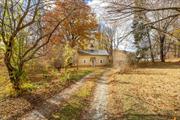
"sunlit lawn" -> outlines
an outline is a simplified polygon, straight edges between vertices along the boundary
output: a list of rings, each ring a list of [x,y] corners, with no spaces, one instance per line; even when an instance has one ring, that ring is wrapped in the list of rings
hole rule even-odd
[[[37,89],[44,88],[44,87],[48,87],[48,85],[54,82],[58,82],[58,83],[63,85],[68,84],[72,83],[70,82],[75,82],[82,78],[84,76],[92,72],[93,70],[93,68],[81,68],[78,70],[75,69],[77,68],[69,68],[67,73],[63,72],[65,71],[63,70],[60,72],[54,69],[47,71],[49,70],[46,70],[38,72],[27,72],[30,74],[27,74],[26,78],[23,79],[26,80],[21,83],[23,83],[22,86],[23,89],[26,89],[30,91]],[[5,66],[1,66],[0,75],[0,85],[1,83],[0,90],[0,100],[3,99],[3,98],[13,94],[14,92],[12,88],[12,86],[8,78],[8,76],[7,72],[5,68]],[[68,73],[68,77],[67,75]]]
[[[113,76],[113,80],[111,85],[110,88],[111,96],[109,105],[111,118],[113,119],[117,119],[121,118],[123,120],[161,120],[180,119],[180,63],[157,63],[159,64],[142,65],[142,67],[129,72],[123,74],[119,74],[117,73]]]

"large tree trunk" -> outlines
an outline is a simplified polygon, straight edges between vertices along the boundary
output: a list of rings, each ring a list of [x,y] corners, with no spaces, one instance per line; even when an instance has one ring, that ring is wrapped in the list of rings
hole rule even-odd
[[[20,82],[21,78],[23,71],[22,73],[23,64],[19,64],[18,68],[14,68],[11,64],[11,55],[12,57],[11,53],[12,54],[10,50],[7,50],[5,54],[4,61],[5,64],[8,71],[9,77],[10,80],[13,86],[13,89],[16,91],[20,91],[21,89]]]
[[[21,75],[18,75],[17,71],[18,72],[16,69],[11,69],[13,68],[9,67],[9,63],[6,63],[6,66],[8,70],[9,78],[13,86],[13,88],[14,90],[19,91],[21,90],[20,83],[20,79]]]
[[[152,49],[152,45],[150,37],[149,31],[147,32],[149,45],[151,57],[151,61],[154,63],[155,62],[154,57],[153,50]]]
[[[20,76],[18,76],[13,73],[17,72],[13,70],[8,70],[10,80],[13,85],[13,89],[16,91],[20,91],[21,90],[20,81]]]
[[[164,48],[165,36],[165,35],[161,36],[160,37],[160,58],[161,62],[165,62]]]
[[[113,41],[111,39],[111,44],[109,50],[107,48],[107,50],[109,54],[108,60],[109,58],[109,64],[112,65],[113,61],[113,42],[112,44]]]
[[[180,55],[180,44],[178,47],[178,53],[177,54],[179,55],[177,55],[179,59]]]
[[[174,56],[176,59],[177,55],[177,48],[175,43],[174,45]]]

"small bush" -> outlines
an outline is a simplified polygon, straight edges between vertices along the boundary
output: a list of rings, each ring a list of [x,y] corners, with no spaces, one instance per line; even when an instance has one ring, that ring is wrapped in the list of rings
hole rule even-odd
[[[31,83],[25,83],[23,84],[22,84],[21,88],[23,89],[21,90],[27,91],[31,91],[37,88],[37,86]]]
[[[127,63],[121,65],[118,73],[121,74],[126,74],[134,70],[136,67],[135,65],[131,65]]]
[[[93,71],[88,70],[80,71],[73,70],[75,71],[69,71],[65,73],[63,73],[61,74],[60,79],[65,82],[65,81],[70,82],[76,81],[79,80],[88,74],[92,72]]]

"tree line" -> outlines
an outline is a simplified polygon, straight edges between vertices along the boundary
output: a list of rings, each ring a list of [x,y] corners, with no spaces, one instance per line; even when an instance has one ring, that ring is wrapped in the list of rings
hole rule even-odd
[[[127,21],[131,22],[131,26],[129,26],[130,30],[125,33],[123,34],[125,35],[119,35],[119,37],[116,41],[118,42],[116,43],[121,43],[123,41],[128,39],[129,38],[127,37],[132,35],[134,40],[134,44],[137,50],[136,49],[136,54],[140,60],[142,58],[149,55],[153,63],[158,55],[161,61],[161,62],[165,62],[166,55],[167,55],[169,51],[173,51],[172,52],[176,58],[180,56],[180,38],[178,34],[180,33],[180,26],[179,22],[180,10],[180,2],[177,0],[165,0],[167,1],[161,0],[120,0],[122,1],[116,0],[102,0],[102,4],[107,3],[103,6],[105,11],[105,12],[104,16],[105,20],[114,25],[118,28],[119,26],[123,26],[123,23]]]

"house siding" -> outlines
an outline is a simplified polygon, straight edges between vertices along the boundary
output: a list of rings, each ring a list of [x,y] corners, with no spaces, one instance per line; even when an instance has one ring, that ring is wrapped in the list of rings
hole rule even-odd
[[[95,66],[104,66],[110,63],[109,62],[108,56],[102,56],[88,55],[79,55],[78,58],[78,65],[81,66],[93,66],[92,61],[92,60],[90,59],[95,58]]]

